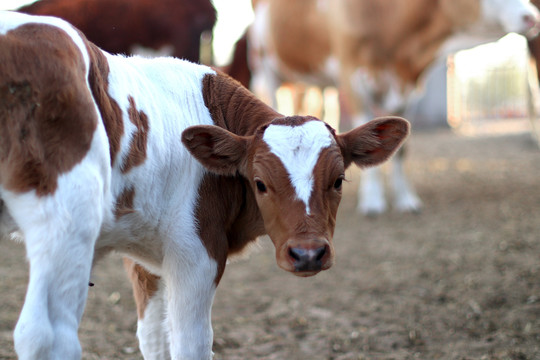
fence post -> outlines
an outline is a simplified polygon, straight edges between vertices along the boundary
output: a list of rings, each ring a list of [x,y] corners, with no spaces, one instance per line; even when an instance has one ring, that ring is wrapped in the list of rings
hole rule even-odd
[[[455,71],[455,66],[454,55],[449,55],[447,58],[447,119],[449,125],[453,128],[457,128],[461,125],[462,121],[461,104],[461,96],[459,84],[455,84],[458,80]]]
[[[532,133],[537,145],[540,147],[540,120],[538,115],[538,111],[540,104],[540,88],[536,66],[536,65],[532,57],[528,63],[527,72],[527,101],[528,113],[531,124]]]

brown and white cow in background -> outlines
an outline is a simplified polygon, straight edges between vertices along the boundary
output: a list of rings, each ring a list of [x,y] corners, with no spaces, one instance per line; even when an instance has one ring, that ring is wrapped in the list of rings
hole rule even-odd
[[[250,64],[253,75],[252,89],[259,94],[262,88],[276,106],[275,92],[282,82],[300,82],[321,86],[337,86],[341,92],[346,112],[351,114],[355,124],[361,124],[374,115],[400,114],[405,110],[407,99],[424,70],[444,51],[446,41],[457,34],[465,34],[477,44],[494,40],[509,32],[525,33],[535,25],[539,13],[525,0],[307,0],[299,1],[277,0],[258,0],[255,4],[255,20],[249,31]],[[386,211],[384,188],[379,169],[373,168],[363,172],[359,195],[358,210],[366,214],[377,214]],[[391,185],[394,192],[394,208],[403,211],[419,211],[421,202],[407,180],[403,170],[403,156],[395,156],[393,162]]]
[[[528,39],[528,46],[530,53],[535,61],[536,63],[537,74],[540,81],[540,37],[537,32],[536,36],[532,37],[533,38]],[[531,3],[538,8],[540,8],[540,0],[531,0]],[[536,30],[540,30],[540,29],[536,29]]]
[[[69,22],[83,32],[89,40],[108,52],[116,54],[133,54],[145,49],[151,49],[156,52],[195,62],[199,61],[200,40],[203,32],[211,33],[216,21],[216,12],[211,0],[92,0],[40,0],[34,3],[21,7],[17,11],[35,15],[45,15],[59,17]]]
[[[20,359],[77,359],[82,356],[77,331],[84,308],[92,266],[109,251],[119,251],[137,262],[130,271],[138,303],[138,334],[144,358],[210,359],[212,343],[211,308],[215,291],[223,273],[227,259],[264,233],[274,242],[277,265],[299,276],[310,276],[329,268],[335,259],[332,240],[345,170],[352,162],[361,167],[379,165],[395,152],[409,133],[409,122],[397,117],[380,118],[340,135],[325,123],[313,117],[285,117],[264,104],[234,80],[210,68],[174,58],[150,59],[112,55],[99,49],[68,23],[53,17],[38,17],[3,10],[0,14],[0,237],[21,233],[31,268],[26,298],[14,333],[15,347]]]

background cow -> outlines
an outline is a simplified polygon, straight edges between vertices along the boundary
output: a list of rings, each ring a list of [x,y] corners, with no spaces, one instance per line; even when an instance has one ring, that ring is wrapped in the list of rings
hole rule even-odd
[[[208,32],[210,36],[216,21],[216,12],[211,0],[162,0],[158,1],[146,0],[41,0],[18,9],[18,11],[30,14],[57,16],[71,23],[83,32],[88,39],[110,53],[132,54],[142,47],[164,52],[169,55],[195,62],[199,62],[199,56],[201,33]]]
[[[537,19],[537,12],[526,0],[443,0],[439,1],[425,0],[406,1],[402,0],[371,1],[367,0],[333,1],[310,0],[294,2],[284,0],[260,1],[255,6],[255,21],[250,30],[249,42],[252,59],[250,63],[253,73],[253,90],[265,88],[275,104],[275,91],[283,81],[302,82],[321,86],[338,85],[343,98],[343,106],[357,125],[375,114],[402,113],[406,106],[408,97],[426,67],[445,51],[445,42],[457,34],[466,33],[469,38],[475,38],[477,43],[494,40],[509,32],[525,33],[534,26]],[[367,214],[378,214],[386,210],[383,183],[377,168],[364,172],[359,192],[358,210]],[[394,208],[404,211],[419,211],[421,202],[404,175],[401,155],[394,158],[391,185],[395,193]]]
[[[31,271],[26,298],[14,335],[16,351],[21,359],[74,359],[82,357],[77,332],[85,304],[92,265],[113,249],[130,257],[140,264],[131,271],[138,307],[140,348],[147,359],[169,354],[174,359],[210,359],[212,345],[211,308],[216,288],[224,271],[228,256],[238,252],[260,235],[268,234],[275,246],[276,262],[281,268],[300,276],[311,276],[332,266],[334,259],[332,240],[345,170],[349,165],[375,166],[393,154],[409,134],[409,123],[401,118],[381,118],[340,135],[322,121],[312,117],[285,117],[258,100],[236,81],[207,67],[172,58],[149,59],[118,56],[103,52],[69,24],[60,19],[0,11],[0,226],[0,236],[9,235],[16,226],[23,236]]]
[[[540,38],[539,36],[535,36],[528,39],[528,41],[529,49],[531,53],[536,62],[537,70],[540,69]],[[532,1],[530,2],[538,8],[540,8],[540,0],[530,0]],[[540,71],[536,71],[539,75],[540,77]]]

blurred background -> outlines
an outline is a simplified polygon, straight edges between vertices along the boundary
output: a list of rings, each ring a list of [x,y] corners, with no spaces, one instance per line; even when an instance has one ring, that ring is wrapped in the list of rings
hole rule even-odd
[[[534,87],[536,72],[531,66],[526,39],[522,36],[512,33],[495,42],[460,51],[436,60],[426,71],[422,81],[411,100],[406,114],[407,118],[413,119],[413,125],[417,130],[445,127],[449,126],[462,133],[470,135],[480,132],[530,131],[535,124],[527,121],[537,113],[538,91]],[[203,61],[222,68],[231,62],[235,44],[244,34],[254,18],[251,0],[211,0],[217,12],[217,20],[214,28],[211,54]],[[322,98],[319,89],[313,88],[307,92],[307,101],[316,102],[324,102],[326,121],[337,126],[339,115],[338,93],[329,89]],[[294,111],[290,93],[286,87],[278,92],[279,109],[286,114],[290,114]],[[35,2],[35,0],[1,0],[0,9],[11,10]],[[311,108],[319,109],[321,104],[315,104]]]
[[[212,0],[213,3],[218,13],[217,21],[214,30],[214,41],[213,48],[214,50],[215,64],[222,66],[229,63],[234,44],[243,34],[248,26],[253,20],[253,12],[251,4],[251,0]],[[13,10],[25,5],[35,2],[37,0],[2,0],[0,3],[0,10]]]

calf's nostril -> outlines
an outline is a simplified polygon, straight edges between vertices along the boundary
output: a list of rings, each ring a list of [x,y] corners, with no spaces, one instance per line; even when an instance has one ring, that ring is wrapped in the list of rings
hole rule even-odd
[[[327,252],[327,246],[323,246],[318,248],[313,249],[295,248],[289,248],[288,253],[290,257],[293,261],[296,272],[318,271],[322,269],[322,260]]]
[[[289,251],[289,255],[296,261],[300,261],[303,257],[304,259],[305,255],[306,251],[302,249],[296,248],[290,248]]]
[[[320,248],[315,250],[315,255],[316,253],[315,259],[320,262],[326,253],[326,246]]]

